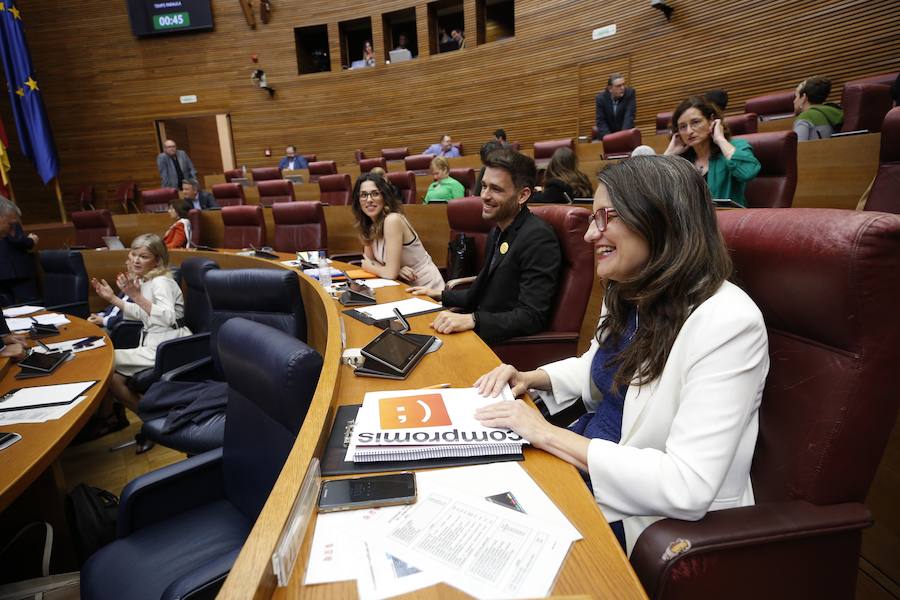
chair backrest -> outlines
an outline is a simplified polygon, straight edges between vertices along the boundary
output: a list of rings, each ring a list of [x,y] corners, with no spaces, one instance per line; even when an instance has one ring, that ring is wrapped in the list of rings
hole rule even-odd
[[[603,160],[609,160],[627,158],[636,147],[641,145],[642,141],[642,137],[640,129],[636,128],[629,129],[607,134],[602,140],[603,148]]]
[[[240,167],[235,169],[225,170],[224,175],[227,183],[231,183],[232,179],[240,178],[244,177],[243,171]]]
[[[797,134],[793,131],[779,131],[736,136],[749,142],[757,159],[762,166],[758,175],[746,185],[745,199],[748,208],[790,208],[792,203],[797,184]]]
[[[453,168],[449,170],[449,176],[462,184],[465,189],[466,196],[475,196],[474,188],[475,182],[475,172],[473,168]]]
[[[78,205],[82,211],[95,210],[95,193],[93,185],[85,185],[79,190]]]
[[[562,332],[576,332],[580,331],[593,283],[594,257],[592,245],[585,243],[584,237],[591,219],[591,213],[587,208],[565,205],[545,205],[530,208],[533,213],[552,226],[560,244],[562,263],[557,295],[548,327],[545,331]]]
[[[483,219],[482,214],[482,199],[476,196],[457,199],[447,204],[447,217],[450,230],[450,240],[455,239],[459,234],[463,234],[474,239],[476,251],[476,269],[480,270],[485,260],[485,250],[488,234],[493,224]]]
[[[386,160],[382,157],[375,158],[368,158],[370,159],[363,158],[358,161],[361,174],[369,172],[374,168],[379,167],[386,170]]]
[[[252,178],[254,182],[258,182],[276,180],[280,180],[282,177],[281,170],[277,167],[260,167],[251,169]]]
[[[870,84],[868,83],[890,86],[896,81],[898,76],[900,73],[896,72],[887,73],[870,76],[845,82],[845,85],[860,84]]]
[[[890,214],[828,209],[794,209],[790,211],[757,210],[719,211],[717,219],[735,263],[737,281],[762,310],[767,325],[771,363],[761,404],[759,434],[751,475],[757,503],[801,499],[816,504],[863,502],[896,419],[899,399],[893,379],[900,357],[900,319],[895,315],[900,293],[900,217]]]
[[[122,206],[123,212],[128,213],[132,211],[139,212],[136,202],[139,195],[139,191],[136,182],[132,181],[126,181],[121,183],[117,186],[114,198],[116,202]]]
[[[300,431],[317,385],[323,363],[321,355],[303,342],[277,329],[241,318],[234,318],[222,326],[218,340],[218,352],[225,368],[228,390],[222,464],[226,497],[251,523],[255,521],[268,498]]]
[[[162,213],[167,211],[170,203],[179,197],[177,188],[167,187],[165,188],[150,189],[142,191],[140,196],[144,211],[148,213]]]
[[[406,171],[412,171],[417,174],[430,174],[430,168],[431,162],[435,157],[432,155],[421,154],[423,155],[418,155],[406,156],[404,159],[404,163]]]
[[[301,155],[307,162],[308,163],[316,162],[317,160],[317,154],[313,153],[304,153],[306,154],[301,154]]]
[[[405,204],[415,204],[417,201],[417,190],[415,173],[411,171],[399,171],[395,172],[388,172],[386,176],[389,181],[400,191],[402,202]]]
[[[354,153],[354,158],[357,163],[360,163],[360,161],[366,159],[366,157],[365,152],[361,149],[357,149]]]
[[[310,177],[310,182],[316,182],[320,177],[337,173],[336,161],[315,161],[308,164],[308,169]]]
[[[574,151],[574,142],[572,138],[565,138],[561,139],[534,142],[534,160],[552,158],[553,153],[559,148],[566,147]]]
[[[667,112],[661,112],[656,114],[656,134],[671,134],[671,124],[674,112],[672,110]]]
[[[212,193],[217,203],[221,207],[242,205],[246,203],[246,199],[244,193],[243,186],[237,183],[224,183],[220,184],[216,184],[212,186]]]
[[[391,160],[402,160],[408,156],[409,152],[408,147],[400,147],[396,148],[389,148],[381,149],[381,155],[386,161]]]
[[[66,312],[82,318],[87,318],[90,314],[88,305],[89,281],[81,252],[70,250],[44,250],[39,252],[39,259],[43,273],[41,281],[43,288],[42,301],[43,305],[49,307],[67,304],[77,304],[78,306],[66,309]]]
[[[320,193],[320,202],[329,205],[346,205],[350,204],[352,189],[351,179],[348,173],[321,176],[318,181]]]
[[[876,176],[869,193],[864,210],[888,212],[896,214],[900,213],[900,196],[898,192],[900,188],[900,106],[888,112],[882,124],[880,145],[879,166]]]
[[[245,248],[252,244],[257,247],[265,246],[266,242],[266,227],[262,207],[258,205],[246,205],[242,206],[231,206],[223,207],[221,211],[223,223],[223,248]]]
[[[90,248],[105,247],[102,236],[116,236],[116,229],[111,212],[107,209],[87,211],[76,211],[71,214],[72,223],[75,230],[75,238],[74,245],[84,246]]]
[[[276,203],[295,202],[295,194],[293,184],[290,180],[277,179],[275,180],[265,180],[257,183],[257,189],[259,194],[260,204],[265,207],[269,207]]]
[[[203,258],[189,258],[182,261],[180,269],[181,275],[185,285],[185,312],[184,317],[187,325],[194,334],[208,331],[211,309],[209,299],[206,291],[205,276],[208,271],[219,269],[218,265],[215,261]]]
[[[218,333],[222,325],[231,318],[238,316],[279,329],[298,339],[306,341],[307,335],[306,320],[297,272],[279,269],[236,269],[232,270],[211,270],[206,272],[204,280],[210,305],[209,325],[211,354],[218,379],[223,379],[220,361],[216,351]]]
[[[732,135],[744,135],[758,132],[758,125],[759,119],[757,113],[746,112],[738,115],[726,116],[723,120]]]
[[[453,143],[452,146],[456,148],[457,148],[458,151],[460,156],[464,156],[464,147],[463,143]]]
[[[879,132],[885,116],[891,109],[893,104],[889,86],[872,83],[858,83],[854,84],[845,84],[842,93],[842,107],[844,111],[844,120],[841,130],[848,131],[867,130],[873,132]]]
[[[507,146],[514,151],[519,152],[522,145],[518,142],[509,142],[508,141]]]
[[[322,203],[311,201],[274,204],[272,210],[274,222],[274,237],[273,248],[280,252],[291,252],[311,250],[327,250],[327,228]]]
[[[794,115],[794,109],[793,102],[795,90],[791,90],[767,94],[748,99],[744,108],[744,112],[757,114],[762,120],[767,120],[772,118],[791,117]]]
[[[188,218],[191,228],[191,236],[189,242],[188,247],[196,246],[201,244],[201,209],[189,209]]]

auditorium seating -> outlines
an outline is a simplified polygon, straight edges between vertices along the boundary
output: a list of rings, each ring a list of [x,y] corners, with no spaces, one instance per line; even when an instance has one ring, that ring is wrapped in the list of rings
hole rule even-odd
[[[744,113],[756,113],[762,121],[793,117],[794,113],[793,101],[795,90],[793,89],[787,91],[777,92],[755,97],[747,100],[744,109]]]
[[[414,172],[415,175],[431,175],[430,165],[435,156],[422,154],[420,155],[414,155],[405,157],[404,160],[405,170]]]
[[[308,168],[310,178],[310,182],[317,182],[320,177],[337,173],[336,161],[315,161],[309,163]]]
[[[465,189],[465,196],[475,196],[474,188],[475,182],[475,172],[473,168],[451,168],[449,171],[449,176],[462,184]]]
[[[354,154],[354,158],[358,165],[360,161],[366,159],[366,156],[364,151],[360,149],[356,149]]]
[[[279,252],[292,252],[312,250],[325,250],[327,255],[327,228],[322,203],[311,201],[284,203],[273,205],[272,212],[274,223],[274,234],[273,249]]]
[[[389,181],[399,190],[403,204],[413,204],[417,203],[417,190],[415,174],[411,171],[400,171],[396,172],[388,172],[386,176]]]
[[[223,248],[246,248],[250,246],[261,247],[266,244],[266,227],[262,207],[258,205],[253,206],[246,205],[223,207],[221,212],[223,223]]]
[[[211,191],[219,207],[242,205],[246,203],[246,199],[244,193],[243,186],[237,183],[224,183],[213,185]]]
[[[889,86],[872,83],[857,83],[853,84],[844,84],[841,103],[844,111],[844,121],[841,128],[842,132],[861,131],[879,132],[885,116],[892,107],[892,100]]]
[[[884,119],[881,131],[879,166],[863,210],[870,211],[880,211],[900,214],[900,157],[900,106],[891,110]]]
[[[39,254],[39,260],[43,274],[41,279],[42,285],[42,297],[35,302],[50,311],[62,312],[86,319],[90,314],[88,301],[89,281],[81,252],[70,250],[41,250]]]
[[[712,511],[698,521],[664,519],[649,526],[638,539],[629,559],[651,599],[719,597],[760,598],[855,598],[862,530],[872,525],[872,515],[864,503],[896,418],[900,399],[894,385],[895,368],[900,361],[900,321],[896,312],[900,291],[900,217],[888,214],[822,209],[796,209],[789,211],[755,210],[718,212],[720,226],[735,263],[737,281],[761,309],[767,326],[771,361],[759,413],[759,433],[751,473],[755,506]]]
[[[574,143],[572,138],[565,138],[560,139],[534,142],[534,158],[536,162],[541,161],[548,162],[556,150],[563,147],[566,147],[574,151]]]
[[[518,142],[509,142],[508,141],[507,146],[514,151],[519,152],[522,145]]]
[[[79,190],[78,199],[78,205],[81,211],[95,210],[95,193],[93,185],[85,185]]]
[[[582,323],[593,283],[594,257],[592,245],[583,242],[591,217],[591,212],[585,208],[565,205],[546,205],[533,207],[532,212],[552,226],[560,243],[562,263],[558,290],[547,328],[539,333],[526,336],[514,337],[491,347],[502,362],[515,365],[518,370],[532,370],[548,363],[577,355],[577,347]],[[603,144],[609,138],[610,134],[604,137]]]
[[[121,598],[210,598],[216,595],[269,496],[304,422],[323,364],[322,357],[305,343],[270,327],[242,319],[234,319],[222,327],[218,350],[228,375],[228,415],[223,447],[139,476],[124,488],[118,511],[116,540],[96,552],[85,564],[81,574],[81,595],[86,600]]]
[[[735,136],[745,140],[751,144],[754,154],[762,166],[758,176],[747,183],[745,195],[747,208],[791,208],[797,184],[797,134],[791,130]]]
[[[890,87],[896,81],[900,72],[895,72],[879,74],[865,77],[848,81],[846,81],[844,85],[865,84],[873,84],[884,85]]]
[[[306,154],[301,154],[301,155],[307,162],[308,163],[312,163],[317,161],[317,155],[314,153],[308,153]]]
[[[758,132],[758,115],[754,113],[748,113],[744,113],[739,115],[726,116],[723,120],[731,134],[736,136],[750,134]]]
[[[365,173],[370,172],[373,168],[378,167],[387,170],[386,161],[383,157],[381,157],[367,159],[365,158],[358,161],[359,167],[361,173]]]
[[[482,268],[485,258],[487,236],[493,224],[482,218],[482,199],[476,196],[453,200],[447,204],[447,218],[450,230],[450,240],[456,239],[460,234],[473,238],[476,251],[475,270],[474,275]]]
[[[661,112],[656,114],[656,133],[660,135],[672,135],[671,125],[674,112],[672,110],[667,112]]]
[[[638,146],[642,145],[642,137],[640,129],[635,128],[607,134],[602,140],[603,148],[603,160],[612,160],[630,157],[631,152]]]
[[[124,213],[132,212],[136,213],[140,212],[137,204],[137,200],[139,196],[139,192],[137,184],[133,181],[127,181],[119,184],[116,189],[114,196],[114,202],[120,205]]]
[[[141,191],[140,195],[143,212],[152,213],[162,213],[167,212],[170,202],[180,197],[177,188],[168,187]]]
[[[453,143],[452,146],[456,148],[457,148],[458,151],[460,156],[464,156],[464,148],[463,143]]]
[[[262,167],[250,169],[253,182],[259,182],[277,180],[283,179],[282,178],[281,170],[277,167]]]
[[[111,212],[106,209],[87,211],[76,211],[71,214],[72,224],[75,230],[74,245],[90,248],[106,247],[101,237],[117,235]]]
[[[235,169],[225,170],[224,174],[226,183],[231,183],[232,179],[241,179],[245,178],[244,174],[242,169],[239,168]]]
[[[320,193],[319,197],[321,203],[328,205],[347,205],[351,203],[352,185],[350,174],[343,173],[323,176],[318,181]]]
[[[278,179],[276,180],[265,180],[257,183],[260,205],[267,207],[271,207],[274,203],[295,202],[295,194],[293,184],[290,180]]]
[[[189,209],[188,218],[191,228],[191,237],[187,246],[188,247],[194,247],[201,244],[201,209]]]
[[[387,161],[396,160],[402,160],[406,158],[409,154],[408,147],[399,147],[397,148],[385,148],[381,150],[381,154],[383,158]]]

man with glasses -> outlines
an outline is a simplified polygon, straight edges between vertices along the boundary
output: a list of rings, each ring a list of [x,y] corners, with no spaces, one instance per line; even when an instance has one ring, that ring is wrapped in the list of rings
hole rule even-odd
[[[197,173],[191,160],[187,154],[183,151],[178,149],[176,143],[170,139],[166,139],[163,145],[164,151],[157,156],[157,164],[161,179],[161,187],[169,187],[180,189],[183,181],[189,179],[197,179]]]
[[[595,100],[596,110],[596,117],[597,139],[601,139],[608,134],[633,128],[636,109],[636,94],[634,88],[626,87],[624,77],[618,73],[614,73],[609,76],[607,88],[596,96]]]
[[[441,302],[446,308],[458,308],[459,312],[444,311],[439,313],[431,325],[436,331],[443,334],[473,330],[487,343],[499,343],[511,337],[534,334],[546,328],[555,301],[561,264],[561,251],[552,227],[531,213],[527,206],[536,181],[536,168],[533,159],[507,148],[500,148],[486,158],[481,190],[482,217],[493,224],[485,248],[485,263],[471,287],[463,290],[446,290],[442,292],[420,286],[408,289],[414,294],[425,294]]]

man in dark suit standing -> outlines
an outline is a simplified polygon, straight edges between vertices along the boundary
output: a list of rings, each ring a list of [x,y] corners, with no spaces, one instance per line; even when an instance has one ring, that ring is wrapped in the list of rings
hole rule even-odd
[[[195,179],[185,179],[182,184],[182,197],[191,204],[191,208],[201,210],[215,209],[220,208],[211,193],[200,190],[199,182]]]
[[[526,204],[531,197],[536,180],[536,168],[533,159],[505,147],[492,152],[486,159],[481,192],[483,218],[495,225],[491,230],[485,248],[485,263],[472,286],[464,290],[437,290],[420,287],[409,288],[413,294],[425,294],[441,301],[446,308],[458,308],[460,312],[442,311],[431,324],[435,331],[444,334],[473,330],[487,343],[499,343],[511,337],[534,334],[546,328],[555,301],[561,264],[561,253],[558,241],[551,226],[530,212]]]
[[[633,128],[636,109],[636,94],[634,88],[626,87],[624,77],[618,73],[612,73],[608,79],[607,89],[596,96],[596,118],[597,138],[602,139],[607,134]]]
[[[194,179],[198,176],[196,170],[189,156],[182,150],[177,149],[176,143],[170,139],[164,140],[164,151],[157,156],[157,164],[161,179],[161,187],[169,187],[180,189],[183,181],[187,179]]]

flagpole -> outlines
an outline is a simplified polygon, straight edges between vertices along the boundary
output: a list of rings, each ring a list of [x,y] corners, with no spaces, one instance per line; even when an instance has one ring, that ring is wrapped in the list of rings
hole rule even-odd
[[[54,178],[55,188],[61,220],[62,224],[67,222],[66,215],[63,202],[63,198],[58,176]]]

